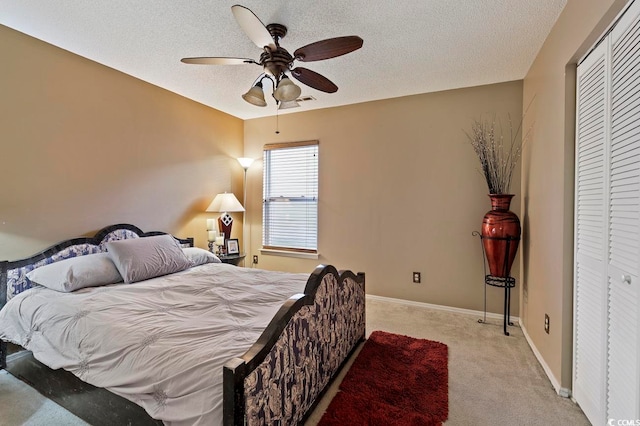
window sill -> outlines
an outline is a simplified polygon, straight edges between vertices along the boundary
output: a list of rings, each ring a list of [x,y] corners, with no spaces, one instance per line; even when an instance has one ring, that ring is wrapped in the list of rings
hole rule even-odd
[[[308,259],[319,259],[319,253],[308,253],[291,251],[281,250],[265,249],[260,249],[261,254],[266,255],[280,256],[287,257],[299,258]]]

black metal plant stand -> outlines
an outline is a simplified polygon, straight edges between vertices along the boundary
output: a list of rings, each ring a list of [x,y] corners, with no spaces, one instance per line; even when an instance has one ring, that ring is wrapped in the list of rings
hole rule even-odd
[[[520,237],[485,237],[475,230],[472,234],[474,236],[479,236],[483,255],[483,264],[485,281],[484,292],[484,313],[483,318],[478,320],[478,323],[486,323],[487,305],[487,285],[504,288],[505,292],[504,297],[504,309],[503,330],[505,335],[509,337],[509,333],[506,327],[514,325],[510,320],[510,304],[511,288],[515,287],[515,278],[509,275],[508,264],[508,260],[511,244],[516,241],[519,241]],[[503,277],[493,276],[487,273],[487,266],[486,254],[483,243],[483,239],[502,240],[506,241],[505,255]]]

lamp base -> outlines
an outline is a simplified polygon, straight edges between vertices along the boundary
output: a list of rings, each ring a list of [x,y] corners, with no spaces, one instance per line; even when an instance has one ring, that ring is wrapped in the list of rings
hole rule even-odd
[[[219,232],[224,233],[225,241],[231,237],[231,231],[233,222],[233,218],[225,211],[218,219]]]

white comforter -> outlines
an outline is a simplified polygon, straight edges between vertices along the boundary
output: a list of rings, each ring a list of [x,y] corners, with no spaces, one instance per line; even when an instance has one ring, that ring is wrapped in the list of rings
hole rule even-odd
[[[54,369],[64,368],[89,383],[109,390],[143,406],[152,417],[163,420],[167,425],[218,425],[222,423],[222,366],[232,357],[241,355],[254,343],[285,300],[293,294],[303,292],[309,274],[293,274],[242,268],[224,264],[206,264],[175,274],[129,285],[119,284],[64,293],[44,288],[34,288],[14,297],[0,312],[0,338],[20,345],[32,351],[36,359]]]

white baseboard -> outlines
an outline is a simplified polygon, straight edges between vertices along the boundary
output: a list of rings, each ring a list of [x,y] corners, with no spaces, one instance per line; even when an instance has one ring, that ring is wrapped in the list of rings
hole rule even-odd
[[[526,340],[531,348],[538,361],[542,367],[554,388],[559,396],[567,398],[571,398],[571,390],[561,386],[560,383],[553,374],[550,368],[540,353],[527,332],[526,328],[522,322],[520,322],[520,327],[522,330]]]
[[[462,314],[482,317],[485,313],[482,311],[473,310],[453,307],[443,305],[439,305],[407,300],[366,294],[366,298],[370,300],[374,300],[405,305],[432,309]],[[502,320],[504,315],[487,312],[485,316],[489,319],[495,319]],[[519,317],[510,316],[510,321],[513,323],[520,323]]]

